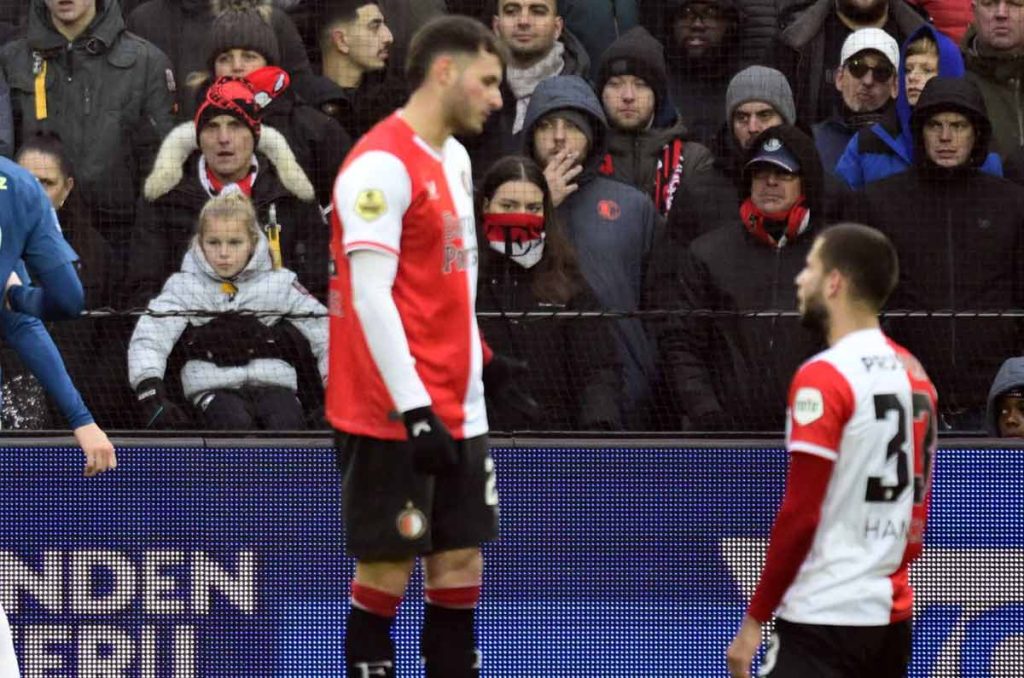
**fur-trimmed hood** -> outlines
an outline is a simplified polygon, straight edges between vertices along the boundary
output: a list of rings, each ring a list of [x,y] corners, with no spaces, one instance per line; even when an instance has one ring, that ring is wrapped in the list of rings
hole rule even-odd
[[[187,122],[176,126],[162,142],[154,163],[153,170],[146,179],[143,191],[144,198],[151,203],[169,192],[183,179],[186,160],[199,149],[193,122]],[[313,185],[299,164],[285,137],[276,129],[263,125],[257,149],[270,160],[282,185],[291,193],[304,202],[312,202],[316,199]]]

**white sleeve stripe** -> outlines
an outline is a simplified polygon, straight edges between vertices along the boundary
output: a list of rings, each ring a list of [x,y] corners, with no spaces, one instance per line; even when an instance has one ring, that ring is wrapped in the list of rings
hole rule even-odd
[[[836,461],[839,455],[836,451],[826,447],[802,441],[791,441],[788,447],[789,452],[801,452],[824,458],[832,461]]]
[[[385,244],[366,240],[348,242],[345,247],[345,253],[350,254],[355,251],[366,249],[371,249],[381,251],[388,254],[396,256],[400,255],[399,251]]]

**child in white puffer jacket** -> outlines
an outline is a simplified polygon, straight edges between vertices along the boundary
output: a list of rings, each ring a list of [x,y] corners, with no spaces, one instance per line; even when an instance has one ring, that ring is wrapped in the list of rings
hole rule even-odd
[[[144,426],[165,429],[189,428],[194,422],[207,429],[232,430],[297,430],[305,428],[303,409],[297,395],[299,381],[287,326],[292,325],[308,342],[317,364],[322,384],[326,380],[328,326],[325,307],[305,290],[291,270],[274,268],[267,239],[259,227],[253,206],[246,196],[235,192],[212,198],[201,211],[197,233],[178,273],[172,275],[136,325],[128,350],[129,381],[139,400]],[[166,394],[164,379],[168,358],[178,341],[184,341],[185,362],[180,377],[185,398],[194,409],[178,407]]]

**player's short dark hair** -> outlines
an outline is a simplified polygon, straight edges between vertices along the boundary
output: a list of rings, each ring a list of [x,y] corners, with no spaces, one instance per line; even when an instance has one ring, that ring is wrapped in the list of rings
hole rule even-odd
[[[65,178],[75,178],[74,166],[58,132],[42,130],[26,138],[24,142],[15,155],[15,162],[19,161],[26,152],[36,152],[56,159],[58,167]]]
[[[411,41],[405,65],[406,77],[410,90],[416,90],[424,81],[428,71],[437,57],[443,54],[456,54],[475,55],[480,51],[496,55],[503,64],[507,63],[506,50],[492,31],[475,19],[459,15],[446,15],[435,18],[428,22],[416,32]]]
[[[838,270],[850,281],[853,296],[876,310],[881,310],[898,283],[899,269],[897,252],[889,238],[879,230],[857,223],[840,223],[825,229],[819,236],[820,244],[818,252],[825,271]]]

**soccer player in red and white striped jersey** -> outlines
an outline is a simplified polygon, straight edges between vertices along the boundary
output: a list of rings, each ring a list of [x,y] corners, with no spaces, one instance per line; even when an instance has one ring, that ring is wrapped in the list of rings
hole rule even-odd
[[[776,678],[905,677],[910,658],[912,599],[907,567],[920,554],[929,498],[931,461],[935,450],[937,394],[922,367],[908,351],[883,335],[877,316],[898,280],[897,254],[889,240],[878,231],[858,224],[841,224],[822,231],[808,255],[806,265],[796,279],[799,310],[806,325],[824,332],[830,347],[802,365],[794,376],[788,398],[786,447],[791,455],[785,494],[777,515],[762,575],[741,627],[726,653],[731,677],[746,677],[760,641],[762,625],[776,615],[776,629],[758,675]]]
[[[466,678],[479,675],[480,655],[475,646],[474,613],[480,594],[483,564],[479,544],[496,537],[498,500],[488,444],[483,378],[494,361],[480,336],[475,317],[477,250],[470,159],[454,134],[479,134],[489,114],[501,107],[502,49],[492,32],[468,17],[446,16],[426,24],[410,43],[407,78],[414,91],[406,105],[370,130],[350,152],[334,186],[331,255],[335,270],[329,289],[330,355],[326,416],[338,433],[336,446],[343,475],[342,497],[347,549],[357,560],[346,632],[346,663],[348,676],[395,676],[395,653],[390,631],[417,557],[423,558],[426,606],[421,646],[427,677]]]

